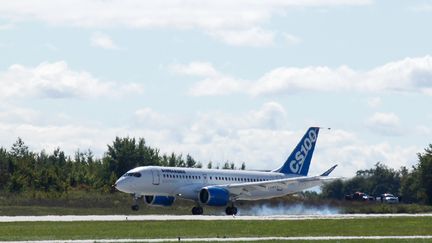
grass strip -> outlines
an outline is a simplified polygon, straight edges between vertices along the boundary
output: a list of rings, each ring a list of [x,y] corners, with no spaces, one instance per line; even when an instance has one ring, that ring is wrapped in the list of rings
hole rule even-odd
[[[332,219],[272,221],[246,221],[242,220],[222,221],[128,221],[113,222],[111,221],[91,222],[14,222],[0,223],[0,240],[55,240],[78,239],[97,239],[144,238],[165,238],[188,237],[220,237],[267,236],[375,236],[398,235],[429,235],[432,231],[432,217],[395,217],[393,218],[347,219]]]

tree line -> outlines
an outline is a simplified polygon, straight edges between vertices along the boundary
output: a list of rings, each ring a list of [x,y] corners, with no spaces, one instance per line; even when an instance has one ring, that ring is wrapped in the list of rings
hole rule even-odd
[[[71,190],[96,190],[108,192],[112,190],[111,185],[121,176],[126,172],[134,167],[154,165],[160,166],[181,167],[200,168],[203,166],[201,162],[195,160],[192,156],[172,153],[169,155],[160,153],[159,149],[153,148],[147,145],[144,138],[137,139],[128,137],[124,138],[116,137],[112,144],[107,146],[107,150],[101,158],[96,158],[91,150],[83,151],[76,151],[73,157],[68,156],[59,148],[55,149],[51,154],[43,150],[38,153],[30,151],[28,147],[20,137],[9,150],[2,147],[0,149],[0,191],[7,192],[17,192],[15,193],[37,191],[49,193],[54,195],[57,193],[66,193]],[[226,162],[221,166],[209,162],[206,168],[237,169],[234,163]],[[240,169],[245,169],[245,164],[243,163]]]
[[[432,143],[423,152],[417,154],[418,160],[417,164],[410,169],[403,167],[397,170],[390,168],[383,164],[378,162],[373,168],[365,170],[360,170],[356,172],[356,176],[347,180],[337,180],[322,187],[322,197],[327,198],[340,199],[344,198],[344,196],[358,191],[377,196],[386,193],[392,193],[400,197],[401,201],[407,203],[413,203],[432,204]]]
[[[107,145],[107,150],[101,158],[96,158],[91,150],[83,151],[76,151],[73,156],[67,156],[59,147],[50,154],[43,150],[37,153],[31,151],[21,138],[17,139],[10,149],[0,148],[0,192],[44,192],[51,195],[67,193],[71,190],[94,190],[106,192],[112,191],[111,185],[126,172],[134,167],[154,165],[162,166],[202,168],[203,164],[188,154],[184,157],[180,154],[162,154],[158,149],[148,146],[143,138],[136,139],[128,137],[124,138],[116,137],[112,144]],[[432,143],[424,152],[418,154],[418,163],[410,168],[402,167],[397,170],[388,167],[382,163],[377,163],[372,169],[359,170],[353,178],[342,180],[337,180],[323,186],[320,198],[343,199],[345,195],[360,191],[372,195],[378,195],[389,192],[401,196],[402,202],[432,204]],[[226,162],[221,166],[210,161],[206,164],[206,168],[228,169],[245,169],[245,162],[238,168],[231,162]]]

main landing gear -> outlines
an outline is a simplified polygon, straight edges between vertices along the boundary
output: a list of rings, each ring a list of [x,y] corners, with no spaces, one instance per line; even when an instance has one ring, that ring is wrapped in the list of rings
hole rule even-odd
[[[203,208],[200,206],[195,206],[197,207],[193,207],[192,210],[192,214],[195,215],[202,215],[203,213]]]
[[[139,209],[138,201],[139,197],[135,194],[131,195],[133,196],[133,206],[132,204],[131,208],[133,211],[138,211]]]
[[[232,205],[227,207],[225,211],[226,213],[226,215],[236,215],[238,211],[236,207],[232,204]]]

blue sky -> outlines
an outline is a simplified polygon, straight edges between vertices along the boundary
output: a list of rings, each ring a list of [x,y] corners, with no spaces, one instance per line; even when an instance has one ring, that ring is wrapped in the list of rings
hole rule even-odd
[[[430,108],[432,92],[432,33],[429,29],[432,22],[432,1],[314,0],[300,1],[213,1],[63,0],[16,0],[0,2],[0,146],[9,147],[19,136],[34,150],[61,148],[71,155],[78,149],[92,149],[99,158],[116,136],[144,137],[148,144],[160,148],[161,152],[190,154],[205,164],[209,161],[222,164],[226,161],[243,162],[251,169],[271,169],[279,166],[309,126],[323,126],[333,128],[320,134],[311,172],[320,173],[335,163],[341,164],[335,175],[352,176],[356,170],[369,168],[380,161],[394,168],[413,165],[416,161],[416,154],[432,142],[432,113]]]

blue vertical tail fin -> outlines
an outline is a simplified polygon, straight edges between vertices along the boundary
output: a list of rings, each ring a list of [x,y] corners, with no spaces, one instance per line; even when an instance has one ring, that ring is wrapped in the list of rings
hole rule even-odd
[[[320,128],[318,127],[310,127],[297,145],[288,158],[284,164],[279,168],[272,171],[287,174],[293,174],[301,176],[306,176],[308,173],[312,157]]]

